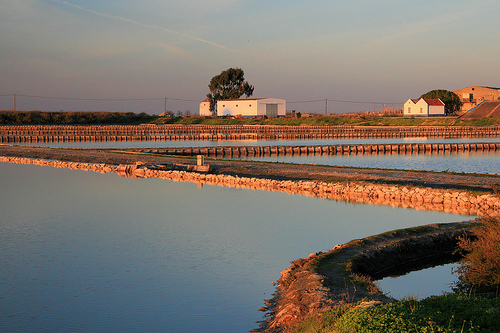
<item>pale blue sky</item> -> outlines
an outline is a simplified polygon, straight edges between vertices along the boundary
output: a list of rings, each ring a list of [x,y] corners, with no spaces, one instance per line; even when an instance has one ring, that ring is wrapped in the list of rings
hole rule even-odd
[[[157,99],[149,101],[122,101],[45,99],[17,96],[16,109],[129,111],[159,113],[164,109],[163,97],[167,97],[167,108],[173,111],[198,110],[198,102],[180,101],[174,99],[201,101],[209,91],[207,85],[213,76],[230,67],[242,67],[248,81],[255,86],[254,97],[273,97],[287,99],[288,109],[324,113],[327,98],[329,113],[375,109],[373,104],[340,103],[332,100],[394,103],[417,97],[432,89],[457,89],[473,85],[500,86],[500,25],[498,0],[454,1],[365,0],[305,1],[187,0],[183,1],[93,0],[0,0],[0,96],[0,109],[13,109],[12,94],[51,97],[91,99]],[[291,103],[289,102],[321,100],[315,103]]]

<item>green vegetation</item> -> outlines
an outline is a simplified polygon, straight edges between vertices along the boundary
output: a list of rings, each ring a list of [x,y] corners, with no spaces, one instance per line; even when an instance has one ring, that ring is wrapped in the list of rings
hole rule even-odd
[[[411,298],[392,303],[380,305],[375,302],[361,302],[344,305],[334,310],[311,315],[307,318],[296,328],[294,332],[368,332],[500,332],[500,299],[499,295],[500,277],[500,218],[489,218],[483,220],[481,224],[470,229],[473,236],[461,239],[458,250],[465,253],[461,266],[457,270],[459,281],[453,293],[430,297],[422,300]],[[424,231],[429,227],[424,226],[411,229],[410,233]],[[391,237],[395,235],[396,231],[370,237]],[[364,282],[361,276],[355,282],[371,285],[369,278]],[[324,265],[328,261],[324,259],[316,261],[318,265]],[[351,263],[345,262],[346,267]]]
[[[147,122],[157,118],[143,113],[138,114],[131,112],[63,112],[21,111],[0,111],[0,124],[8,125],[13,124],[21,124],[32,125],[36,124],[45,125],[52,125],[59,124],[63,125],[70,124],[135,124]]]
[[[363,333],[382,332],[386,333],[395,332],[498,332],[500,325],[500,317],[497,313],[500,308],[500,298],[490,299],[479,297],[451,294],[440,296],[434,296],[421,300],[409,299],[398,302],[378,306],[364,302],[346,305],[336,310],[311,316],[301,323],[294,332],[316,332]]]
[[[451,115],[460,110],[462,104],[458,95],[451,91],[445,90],[432,90],[422,95],[420,98],[439,99],[445,104],[445,115]]]
[[[372,114],[320,115],[313,115],[306,117],[289,116],[284,118],[268,118],[264,117],[250,118],[227,118],[192,116],[171,116],[163,117],[142,113],[124,112],[58,111],[0,111],[0,124],[6,125],[23,124],[39,124],[43,125],[72,124],[136,124],[140,123],[159,124],[210,125],[256,125],[323,126],[347,125],[362,126],[485,126],[500,125],[500,119],[496,118],[461,120],[455,117],[384,117]]]
[[[279,125],[298,126],[302,125],[317,126],[353,125],[358,126],[485,126],[500,125],[500,119],[495,118],[462,120],[455,117],[383,117],[377,115],[353,114],[351,115],[315,115],[307,117],[295,117],[291,116],[283,118],[267,118],[263,117],[251,118],[234,118],[202,117],[198,116],[186,117],[173,117],[169,118],[163,117],[158,118],[154,122],[160,124],[180,124],[231,125],[235,124],[242,125]]]
[[[248,97],[252,95],[255,88],[244,79],[244,71],[240,68],[230,68],[211,78],[209,85],[210,93],[206,95],[210,102],[210,109],[212,112],[216,111],[216,103],[220,100],[237,99],[244,95]]]
[[[473,237],[465,237],[461,239],[458,245],[460,252],[465,253],[464,258],[457,270],[459,277],[459,281],[457,284],[457,290],[463,293],[484,293],[497,296],[500,288],[500,219],[488,218],[482,220],[481,225],[472,229]]]

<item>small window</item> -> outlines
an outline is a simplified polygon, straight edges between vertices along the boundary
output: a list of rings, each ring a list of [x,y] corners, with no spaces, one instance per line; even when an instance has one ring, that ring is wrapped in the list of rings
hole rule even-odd
[[[420,108],[420,113],[423,113],[423,108]]]
[[[249,103],[249,107],[252,107],[251,103],[250,105]]]
[[[408,113],[411,113],[411,107],[408,107]]]
[[[238,105],[235,106],[238,107]]]
[[[222,107],[225,107],[225,105],[222,105]]]

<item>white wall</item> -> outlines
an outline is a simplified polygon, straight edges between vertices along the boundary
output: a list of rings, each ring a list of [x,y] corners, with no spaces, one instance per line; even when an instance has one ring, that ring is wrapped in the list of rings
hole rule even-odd
[[[420,100],[416,103],[415,103],[410,99],[404,103],[403,111],[403,115],[406,116],[412,116],[427,115],[427,109],[422,106],[423,105],[417,103],[422,100]],[[423,113],[420,113],[420,108],[422,108]],[[425,105],[427,104],[424,101]]]
[[[429,115],[445,115],[445,110],[444,106],[429,106]]]
[[[286,114],[286,101],[282,99],[270,98],[265,98],[263,99],[259,99],[257,100],[258,104],[258,115],[266,115],[266,105],[269,104],[277,104],[278,111],[277,115],[280,116],[285,116]]]
[[[258,116],[257,109],[257,101],[254,99],[239,99],[237,100],[223,100],[217,102],[217,115],[220,116],[247,116],[245,117],[252,116]]]
[[[204,101],[200,103],[199,112],[200,116],[212,116],[212,112],[210,110],[210,102],[208,101]]]
[[[286,101],[281,99],[269,98],[263,98],[261,99],[245,99],[229,100],[217,101],[217,116],[241,116],[245,117],[264,116],[266,115],[266,104],[276,104],[278,109],[278,116],[286,116]]]

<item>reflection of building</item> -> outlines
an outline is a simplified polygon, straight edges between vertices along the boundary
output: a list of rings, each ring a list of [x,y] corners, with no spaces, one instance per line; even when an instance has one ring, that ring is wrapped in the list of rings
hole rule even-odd
[[[212,112],[210,110],[210,102],[208,98],[207,98],[201,102],[199,108],[199,112],[200,116],[212,116]]]
[[[445,104],[439,99],[427,99],[421,98],[419,99],[410,99],[404,103],[403,110],[403,116],[445,116]]]
[[[484,101],[495,101],[500,100],[500,88],[489,87],[477,86],[473,86],[465,88],[452,91],[458,95],[462,103],[461,111],[466,111],[476,106]]]
[[[279,117],[286,115],[286,101],[282,99],[270,98],[257,98],[253,99],[244,99],[222,100],[217,102],[217,116],[233,116],[252,117],[256,116]]]

